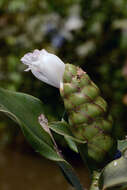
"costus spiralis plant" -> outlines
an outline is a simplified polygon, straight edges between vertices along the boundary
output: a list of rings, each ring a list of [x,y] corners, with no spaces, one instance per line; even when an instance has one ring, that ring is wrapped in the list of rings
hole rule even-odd
[[[21,62],[27,66],[26,71],[31,71],[36,78],[59,89],[59,92],[64,103],[65,110],[68,118],[63,118],[59,121],[49,122],[46,116],[45,107],[43,103],[38,99],[32,96],[26,94],[13,92],[0,88],[0,111],[4,112],[14,120],[19,123],[24,135],[35,150],[45,157],[51,160],[56,161],[62,170],[68,182],[77,190],[83,190],[84,188],[70,164],[65,159],[55,140],[54,133],[61,135],[67,141],[70,148],[74,150],[78,154],[80,154],[81,158],[87,166],[90,172],[91,178],[91,183],[90,190],[122,189],[125,189],[127,185],[127,140],[118,141],[114,135],[116,126],[114,126],[113,119],[110,113],[107,103],[103,98],[99,89],[86,72],[73,64],[65,63],[57,56],[44,50],[35,50],[31,53],[27,53],[21,58]]]

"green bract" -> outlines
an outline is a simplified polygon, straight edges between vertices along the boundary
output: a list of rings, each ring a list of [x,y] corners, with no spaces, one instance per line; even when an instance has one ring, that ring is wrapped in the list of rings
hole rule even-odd
[[[106,101],[100,96],[100,92],[98,87],[93,83],[88,75],[80,68],[70,64],[66,64],[63,80],[63,89],[59,90],[61,91],[61,95],[63,98],[65,107],[68,112],[69,118],[69,123],[71,127],[72,133],[78,138],[82,140],[87,141],[88,155],[91,158],[98,162],[102,162],[106,157],[110,155],[112,151],[111,151],[114,147],[115,141],[112,135],[113,124],[112,117],[108,114]]]

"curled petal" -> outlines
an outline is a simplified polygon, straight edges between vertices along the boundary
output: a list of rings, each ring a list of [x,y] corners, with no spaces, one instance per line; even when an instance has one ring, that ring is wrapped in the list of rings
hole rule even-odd
[[[28,66],[28,68],[24,71],[28,71],[31,70],[31,71],[38,79],[42,81],[58,88],[60,88],[60,83],[62,83],[63,79],[64,69],[65,71],[65,65],[60,58],[59,58],[55,55],[47,52],[47,51],[43,49],[44,50],[34,50],[33,53],[29,53],[25,54],[21,60],[24,64]]]

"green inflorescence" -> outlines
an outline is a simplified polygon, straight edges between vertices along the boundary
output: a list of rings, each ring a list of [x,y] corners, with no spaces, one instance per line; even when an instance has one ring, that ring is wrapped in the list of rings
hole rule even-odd
[[[82,140],[88,141],[87,142],[88,156],[98,162],[102,162],[111,152],[113,148],[115,141],[112,135],[113,130],[113,121],[111,116],[108,112],[107,105],[106,101],[100,96],[100,91],[98,87],[93,83],[88,75],[80,68],[70,64],[66,64],[64,76],[63,81],[63,89],[61,89],[61,95],[63,98],[65,107],[68,113],[69,117],[69,122],[73,135]]]

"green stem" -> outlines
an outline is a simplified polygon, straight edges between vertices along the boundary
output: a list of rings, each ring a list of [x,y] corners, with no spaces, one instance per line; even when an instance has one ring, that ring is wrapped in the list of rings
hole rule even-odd
[[[85,165],[86,167],[87,165],[88,170],[90,173],[91,176],[93,172],[93,171],[95,168],[92,162],[90,164],[88,157],[87,148],[87,144],[77,144],[77,147],[80,154],[81,158],[83,161]]]
[[[99,178],[100,174],[101,173],[97,171],[93,171],[92,178],[92,182],[89,190],[99,190],[98,183]]]
[[[77,146],[78,148],[78,150],[80,154],[83,161],[87,167],[90,173],[91,177],[91,185],[89,190],[99,190],[98,183],[99,178],[100,174],[100,173],[101,172],[97,171],[96,164],[91,162],[89,162],[87,151],[86,152],[87,148],[86,145],[81,145],[83,144]]]

